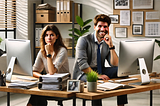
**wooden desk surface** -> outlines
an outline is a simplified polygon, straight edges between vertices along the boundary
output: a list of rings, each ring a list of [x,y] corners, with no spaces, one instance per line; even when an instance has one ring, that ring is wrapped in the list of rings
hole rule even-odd
[[[74,92],[60,91],[46,90],[41,90],[37,88],[39,87],[35,87],[30,89],[23,89],[13,88],[9,88],[6,86],[0,86],[0,91],[5,92],[19,93],[26,94],[32,94],[37,95],[48,96],[57,97],[68,98],[76,96],[75,95],[75,93]],[[13,79],[16,79],[14,75]],[[8,84],[9,83],[5,84],[8,85]]]
[[[135,87],[136,88],[122,89],[115,90],[109,91],[105,91],[97,90],[97,92],[89,92],[88,93],[87,88],[85,88],[83,93],[76,93],[76,97],[86,99],[93,100],[97,99],[101,99],[110,97],[122,95],[127,94],[131,94],[135,93],[148,91],[153,90],[160,89],[160,83],[154,83],[150,82],[152,83],[145,85],[130,85]],[[136,77],[139,78],[139,80],[138,80],[123,82],[123,84],[126,84],[135,82],[139,82],[140,80],[140,77]],[[116,79],[118,79],[117,77]]]

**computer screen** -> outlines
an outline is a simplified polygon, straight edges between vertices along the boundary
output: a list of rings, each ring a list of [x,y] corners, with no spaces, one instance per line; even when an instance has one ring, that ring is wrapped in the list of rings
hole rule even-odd
[[[138,58],[144,58],[145,63],[149,74],[150,73],[152,72],[153,59],[154,51],[154,44],[155,40],[153,39],[151,40],[132,40],[124,41],[120,41],[119,48],[119,62],[117,76],[120,77],[126,77],[130,75],[139,74],[140,74]]]
[[[6,39],[5,42],[6,40],[6,45],[7,61],[7,66],[8,64],[7,72],[8,72],[6,77],[6,81],[11,81],[12,72],[17,74],[24,75],[33,76],[32,67],[31,51],[30,40],[16,39]]]

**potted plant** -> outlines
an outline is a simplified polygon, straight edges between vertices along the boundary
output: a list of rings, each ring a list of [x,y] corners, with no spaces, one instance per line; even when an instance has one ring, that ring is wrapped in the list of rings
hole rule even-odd
[[[92,70],[86,74],[87,78],[87,86],[88,92],[93,92],[97,91],[97,87],[98,73],[95,71]]]
[[[160,48],[160,41],[156,39],[155,40],[155,41],[158,45]],[[153,60],[157,60],[160,59],[160,55],[159,55]]]
[[[1,48],[0,51],[0,57],[4,52]],[[0,45],[3,40],[0,36]]]
[[[75,40],[75,44],[76,44],[79,37],[84,35],[85,33],[89,32],[89,30],[91,26],[92,25],[88,25],[88,22],[89,24],[92,20],[93,19],[89,19],[85,21],[83,21],[81,17],[77,16],[76,15],[76,20],[78,24],[80,27],[80,29],[75,28],[71,29],[69,29],[69,31],[73,31],[74,29],[75,34],[74,35],[70,33],[69,36],[73,37]]]

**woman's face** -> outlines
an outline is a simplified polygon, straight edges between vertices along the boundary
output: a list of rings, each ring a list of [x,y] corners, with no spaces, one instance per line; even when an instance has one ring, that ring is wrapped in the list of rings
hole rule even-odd
[[[53,44],[57,41],[55,40],[58,39],[58,35],[57,37],[56,35],[53,31],[49,30],[51,31],[46,31],[45,38],[45,42],[48,44],[55,45]]]

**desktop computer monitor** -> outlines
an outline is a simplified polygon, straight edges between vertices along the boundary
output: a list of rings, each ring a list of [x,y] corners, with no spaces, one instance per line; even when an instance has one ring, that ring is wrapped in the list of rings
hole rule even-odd
[[[30,40],[14,39],[8,39],[4,40],[6,41],[6,47],[7,59],[7,63],[8,67],[6,73],[7,71],[6,77],[6,81],[11,82],[12,73],[23,75],[33,76],[32,67],[31,51]]]
[[[119,50],[120,50],[119,53],[119,62],[117,76],[120,77],[126,77],[130,75],[136,74],[140,74],[142,75],[140,69],[141,67],[139,66],[145,66],[149,73],[153,72],[152,71],[153,60],[154,50],[154,44],[155,40],[154,39],[152,40],[132,40],[124,41],[120,41]],[[141,65],[141,62],[139,62],[139,59],[142,59],[143,57],[144,61]],[[142,69],[142,74],[145,70]],[[140,77],[142,78],[142,76]]]

